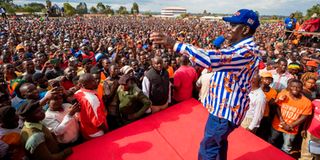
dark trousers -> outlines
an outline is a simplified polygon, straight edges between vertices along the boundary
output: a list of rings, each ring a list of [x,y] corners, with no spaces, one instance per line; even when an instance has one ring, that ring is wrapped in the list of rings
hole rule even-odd
[[[228,143],[227,138],[228,136],[237,126],[231,122],[225,119],[219,118],[210,114],[207,121],[205,129],[204,137],[200,145],[200,151],[199,149],[198,159],[201,160],[226,160],[227,158],[227,151]]]
[[[290,39],[292,34],[293,33],[288,31],[290,30],[286,31],[285,32],[285,36],[286,38],[284,39]]]
[[[268,141],[268,139],[271,133],[271,127],[269,126],[273,126],[272,125],[270,117],[263,117],[261,121],[260,126],[257,130],[256,135],[263,139],[263,140]]]

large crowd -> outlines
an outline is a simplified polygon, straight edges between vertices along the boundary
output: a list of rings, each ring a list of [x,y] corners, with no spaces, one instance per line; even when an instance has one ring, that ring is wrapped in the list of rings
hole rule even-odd
[[[113,16],[104,18],[87,18],[79,17],[42,19],[44,18],[24,17],[1,20],[0,39],[0,148],[0,158],[9,159],[22,159],[26,157],[33,159],[63,159],[72,154],[71,147],[102,135],[137,120],[165,109],[177,103],[193,98],[203,102],[210,87],[210,78],[215,69],[205,69],[195,65],[189,57],[177,53],[160,45],[153,45],[149,35],[153,32],[160,32],[172,36],[178,41],[188,43],[201,48],[210,49],[217,49],[229,46],[228,42],[221,44],[213,42],[219,36],[224,36],[230,28],[230,24],[220,21],[210,22],[197,19],[165,19],[149,17],[123,16]],[[286,22],[268,23],[261,24],[254,36],[261,59],[259,66],[259,73],[253,76],[252,89],[249,95],[250,103],[246,116],[241,126],[289,154],[301,147],[301,159],[312,159],[314,155],[308,151],[308,141],[320,142],[320,84],[319,80],[320,48],[319,38],[313,35],[303,35],[291,32],[298,23],[291,17]]]

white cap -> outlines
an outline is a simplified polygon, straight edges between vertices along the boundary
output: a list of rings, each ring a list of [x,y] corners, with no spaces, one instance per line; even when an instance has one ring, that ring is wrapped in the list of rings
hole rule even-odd
[[[317,18],[317,13],[315,13],[310,17],[313,18]]]
[[[108,47],[108,48],[109,53],[112,49],[113,51],[113,47]]]

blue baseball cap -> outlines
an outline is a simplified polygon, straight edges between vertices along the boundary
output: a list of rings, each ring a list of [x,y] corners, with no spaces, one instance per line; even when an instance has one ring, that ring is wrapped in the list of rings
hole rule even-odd
[[[107,57],[102,53],[97,53],[95,56],[95,58],[96,62],[97,62],[102,59]]]
[[[223,20],[230,23],[239,24],[244,24],[249,26],[250,28],[255,30],[260,24],[259,19],[259,15],[258,17],[257,13],[252,10],[246,9],[241,9],[235,13],[230,17],[223,17]]]

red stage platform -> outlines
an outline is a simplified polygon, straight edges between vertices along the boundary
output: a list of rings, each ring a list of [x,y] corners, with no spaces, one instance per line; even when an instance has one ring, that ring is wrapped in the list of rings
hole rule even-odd
[[[199,144],[203,136],[204,127],[208,116],[208,112],[198,101],[191,99],[182,103],[173,106],[165,110],[111,132],[103,136],[87,142],[73,148],[74,153],[69,158],[69,160],[155,160],[196,160],[198,152]],[[281,151],[260,139],[251,133],[240,127],[230,134],[229,139],[228,159],[233,160],[292,160],[292,158]]]

